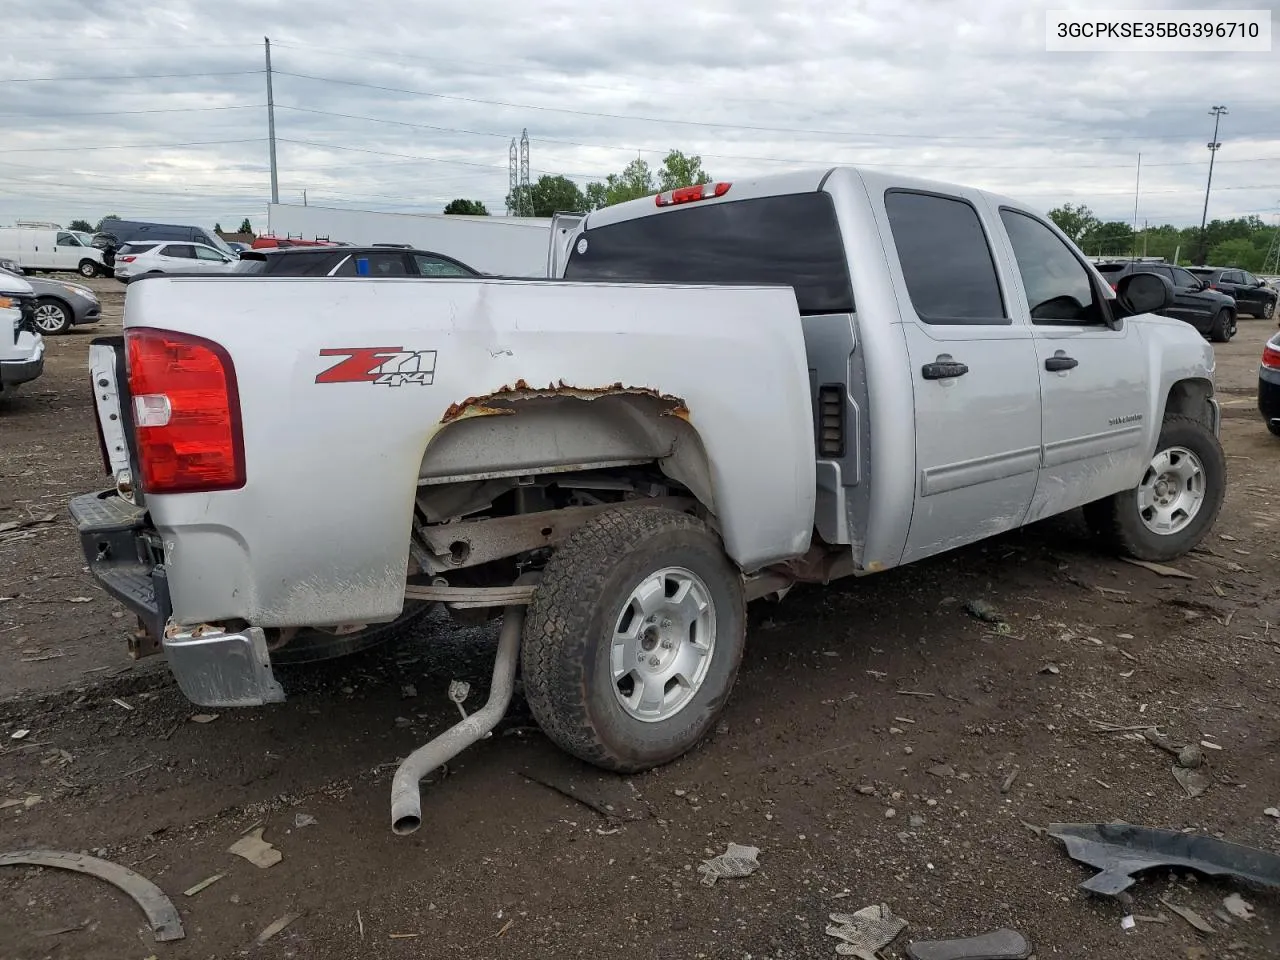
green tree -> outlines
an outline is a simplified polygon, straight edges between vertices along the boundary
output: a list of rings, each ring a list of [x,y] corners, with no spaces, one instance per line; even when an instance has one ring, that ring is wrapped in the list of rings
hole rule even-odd
[[[444,207],[443,214],[448,215],[463,215],[488,216],[489,212],[482,201],[459,198],[451,201]]]
[[[94,228],[87,220],[79,219],[75,219],[70,222],[68,229],[72,231],[85,232],[93,232]]]
[[[1049,217],[1073,242],[1079,244],[1084,236],[1099,226],[1100,222],[1088,207],[1082,204],[1074,206],[1068,203],[1047,212]]]
[[[1130,224],[1118,221],[1098,223],[1090,229],[1076,242],[1087,255],[1116,256],[1127,256],[1131,254],[1133,245],[1133,232]]]
[[[1255,246],[1250,238],[1241,237],[1223,241],[1210,248],[1208,259],[1213,266],[1233,267],[1253,272],[1261,271],[1266,251]]]
[[[243,219],[238,231],[239,233],[252,234],[254,233],[250,220],[247,217]]]
[[[581,189],[571,180],[563,176],[544,174],[528,187],[528,191],[509,194],[506,201],[509,208],[525,216],[549,217],[559,212],[579,212],[588,209],[588,202]]]
[[[703,169],[700,156],[688,156],[677,150],[671,150],[664,159],[663,165],[658,172],[658,189],[663,192],[679,188],[708,183],[711,179]]]
[[[586,196],[591,203],[593,209],[613,205],[646,196],[656,192],[653,172],[648,163],[640,158],[629,163],[619,174],[609,174],[603,184],[595,183],[588,185]]]

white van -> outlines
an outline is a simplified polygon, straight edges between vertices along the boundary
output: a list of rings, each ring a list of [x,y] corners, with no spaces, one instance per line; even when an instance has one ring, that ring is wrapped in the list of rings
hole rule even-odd
[[[76,271],[86,278],[111,272],[104,266],[103,251],[94,247],[84,245],[71,231],[40,228],[10,227],[0,229],[0,259],[12,259],[29,271]]]

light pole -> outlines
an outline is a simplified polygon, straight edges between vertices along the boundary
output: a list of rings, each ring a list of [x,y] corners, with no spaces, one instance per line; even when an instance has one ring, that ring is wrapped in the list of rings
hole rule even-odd
[[[1228,113],[1227,107],[1222,105],[1214,105],[1209,113],[1215,117],[1213,140],[1207,144],[1211,154],[1200,233],[1200,239],[1197,262],[1203,265],[1207,256],[1206,229],[1207,213],[1215,155],[1221,144],[1218,140],[1218,134],[1220,117]]]

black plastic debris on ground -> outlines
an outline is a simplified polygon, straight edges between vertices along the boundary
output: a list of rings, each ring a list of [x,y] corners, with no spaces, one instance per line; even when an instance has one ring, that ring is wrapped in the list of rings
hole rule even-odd
[[[1134,884],[1136,874],[1158,867],[1182,867],[1210,876],[1231,876],[1268,886],[1280,886],[1280,856],[1252,847],[1228,842],[1205,836],[1129,824],[1052,824],[1046,829],[1049,835],[1063,842],[1070,857],[1099,869],[1099,873],[1080,884],[1081,888],[1097,895],[1115,896]]]

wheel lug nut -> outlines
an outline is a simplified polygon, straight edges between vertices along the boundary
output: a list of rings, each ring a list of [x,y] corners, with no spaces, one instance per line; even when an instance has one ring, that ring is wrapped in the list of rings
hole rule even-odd
[[[671,649],[673,645],[670,639],[665,639],[661,641],[661,647],[664,649]]]
[[[672,623],[671,619],[662,619],[661,626],[665,629],[671,627]]]
[[[638,656],[638,661],[642,663],[643,663],[645,659],[645,655],[642,651]]]
[[[656,655],[650,658],[649,662],[651,666],[655,667],[659,665],[659,659]]]

